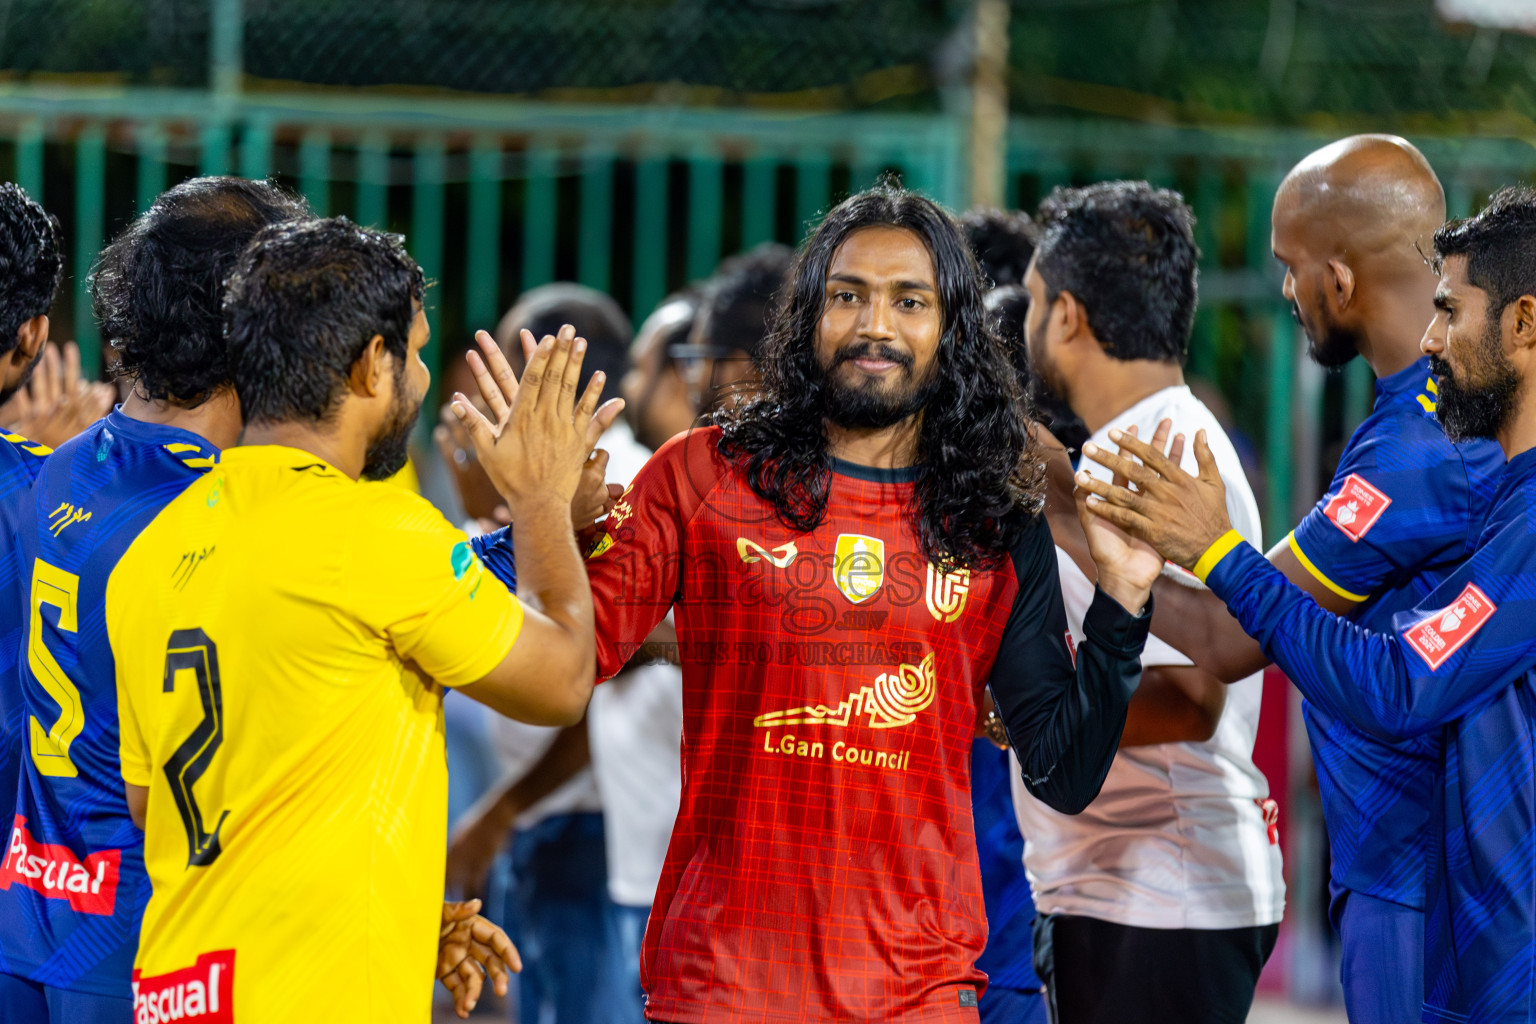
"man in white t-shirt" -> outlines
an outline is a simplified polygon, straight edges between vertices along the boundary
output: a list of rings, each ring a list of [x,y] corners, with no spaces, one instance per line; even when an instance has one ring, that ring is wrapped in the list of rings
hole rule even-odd
[[[1267,782],[1251,762],[1262,694],[1259,674],[1228,687],[1155,638],[1149,638],[1142,664],[1151,667],[1132,701],[1120,752],[1098,797],[1081,816],[1060,816],[1014,785],[1015,806],[1026,841],[1025,862],[1037,903],[1036,958],[1057,1024],[1193,1021],[1243,1023],[1261,970],[1276,940],[1285,897]],[[1187,435],[1204,428],[1225,478],[1231,521],[1251,541],[1261,540],[1258,510],[1231,442],[1210,412],[1185,386],[1182,369],[1196,302],[1196,260],[1192,214],[1177,194],[1136,182],[1107,182],[1081,189],[1056,190],[1041,207],[1043,236],[1024,282],[1031,298],[1025,336],[1037,383],[1067,401],[1101,445],[1111,428],[1135,429],[1146,438],[1165,417]],[[1093,585],[1068,555],[1058,549],[1064,599],[1076,635]]]

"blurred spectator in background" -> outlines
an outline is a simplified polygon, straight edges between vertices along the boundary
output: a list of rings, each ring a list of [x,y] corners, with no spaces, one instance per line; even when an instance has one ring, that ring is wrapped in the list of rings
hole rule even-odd
[[[960,219],[961,228],[986,277],[989,289],[1022,284],[1027,267],[1036,245],[1037,227],[1026,212],[980,207],[967,212]]]
[[[767,331],[768,314],[788,274],[794,251],[786,245],[769,241],[723,261],[714,274],[704,282],[702,300],[687,343],[670,345],[667,353],[680,366],[683,379],[688,386],[691,406],[702,413],[720,406],[728,395],[757,379],[755,362]]]
[[[620,392],[626,403],[624,416],[637,440],[652,452],[667,440],[692,426],[699,411],[689,399],[689,390],[678,361],[668,356],[671,347],[686,346],[698,314],[701,296],[691,289],[668,296],[642,324],[631,347],[629,368],[621,383]]]
[[[609,943],[608,869],[601,796],[591,767],[586,720],[566,729],[538,727],[491,715],[490,733],[500,770],[500,783],[481,798],[456,827],[449,848],[448,883],[471,893],[482,892],[501,847],[510,846],[510,875],[504,923],[525,960],[518,984],[519,1013],[524,1024],[586,1024],[610,1019],[607,987],[593,982],[595,968],[610,963],[618,952]],[[538,339],[569,323],[588,344],[580,389],[595,371],[603,371],[611,389],[625,374],[632,332],[628,319],[610,296],[579,284],[561,283],[534,288],[523,295],[497,326],[496,340],[520,374],[525,359],[518,331],[526,328]],[[505,521],[506,514],[461,432],[452,427],[437,434],[468,515],[480,523]],[[648,453],[638,448],[627,422],[621,417],[599,442],[629,474],[638,469]]]

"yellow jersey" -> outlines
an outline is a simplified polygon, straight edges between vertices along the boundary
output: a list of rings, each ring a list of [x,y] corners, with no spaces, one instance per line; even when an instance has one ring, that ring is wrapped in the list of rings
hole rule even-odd
[[[136,539],[111,574],[106,591],[107,628],[117,667],[123,778],[148,790],[144,861],[153,886],[134,969],[137,1018],[242,1024],[308,1019],[367,1022],[429,1020],[444,875],[447,777],[440,688],[478,681],[506,656],[523,622],[519,602],[477,561],[466,540],[424,499],[398,486],[354,481],[309,452],[278,446],[237,447],[164,509]]]

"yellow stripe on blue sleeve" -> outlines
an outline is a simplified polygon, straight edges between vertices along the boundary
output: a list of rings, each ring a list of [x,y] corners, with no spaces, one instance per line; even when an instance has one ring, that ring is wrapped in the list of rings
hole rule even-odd
[[[21,435],[0,431],[0,437],[6,441],[20,446],[26,451],[34,455],[45,457],[52,454],[52,449],[45,445],[33,442]]]
[[[1209,547],[1192,568],[1192,572],[1203,584],[1214,569],[1227,554],[1244,542],[1242,535],[1235,529],[1230,529]]]
[[[1350,592],[1337,584],[1327,577],[1302,550],[1293,530],[1287,537],[1287,544],[1304,568],[1315,578],[1332,592],[1350,601],[1361,602],[1367,600],[1369,595],[1361,595]]]

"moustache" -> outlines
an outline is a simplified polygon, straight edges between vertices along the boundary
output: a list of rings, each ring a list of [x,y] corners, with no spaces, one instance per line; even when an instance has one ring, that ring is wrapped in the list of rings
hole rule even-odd
[[[913,356],[884,344],[866,341],[852,343],[838,351],[829,370],[847,362],[864,358],[874,358],[895,363],[909,370],[914,362]]]
[[[1432,375],[1439,378],[1455,381],[1455,377],[1449,364],[1442,359],[1438,357],[1431,356],[1429,360],[1429,367]]]

